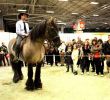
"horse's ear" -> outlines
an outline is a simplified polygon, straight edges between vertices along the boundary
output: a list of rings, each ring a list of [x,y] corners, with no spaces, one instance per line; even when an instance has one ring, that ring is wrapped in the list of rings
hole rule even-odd
[[[56,22],[56,19],[52,17],[50,17],[48,21],[49,26],[50,25]]]

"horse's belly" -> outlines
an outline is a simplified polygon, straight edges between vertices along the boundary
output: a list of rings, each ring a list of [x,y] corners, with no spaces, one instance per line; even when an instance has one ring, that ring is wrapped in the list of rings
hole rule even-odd
[[[43,50],[41,51],[31,52],[27,52],[24,57],[24,60],[28,63],[34,63],[41,62],[42,61],[45,54],[45,51]]]

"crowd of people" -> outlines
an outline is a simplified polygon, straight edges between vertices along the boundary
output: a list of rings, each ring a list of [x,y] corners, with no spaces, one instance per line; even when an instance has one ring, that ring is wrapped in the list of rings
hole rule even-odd
[[[97,39],[97,37],[95,37],[91,40],[89,39],[85,39],[85,41],[82,41],[81,38],[77,37],[79,38],[77,40],[73,39],[72,41],[67,43],[63,42],[62,43],[59,48],[56,48],[52,47],[48,52],[46,55],[46,59],[47,65],[49,62],[51,66],[53,66],[54,60],[54,55],[55,57],[55,64],[57,67],[59,62],[61,66],[65,66],[63,65],[66,64],[67,71],[65,72],[69,72],[70,67],[73,74],[74,73],[75,75],[78,74],[78,66],[81,70],[81,72],[82,76],[85,72],[88,74],[90,73],[90,65],[92,68],[91,72],[95,72],[95,75],[99,75],[104,76],[104,66],[108,66],[107,67],[108,74],[110,71],[110,35],[108,35],[108,40],[106,41],[101,40],[103,39]],[[106,60],[106,65],[104,65],[104,61]]]
[[[70,67],[72,72],[75,75],[79,73],[78,70],[79,72],[78,68],[80,68],[82,76],[85,72],[88,74],[91,72],[89,71],[95,72],[95,75],[99,75],[104,76],[104,67],[107,66],[107,72],[110,73],[110,35],[108,35],[108,40],[106,41],[101,40],[103,39],[97,39],[97,37],[95,37],[91,40],[89,39],[85,39],[83,42],[79,36],[77,40],[73,39],[73,40],[66,43],[63,41],[59,48],[52,46],[47,50],[44,61],[45,62],[51,65],[52,67],[55,62],[55,66],[62,66],[66,65],[67,71],[65,72],[69,72]],[[9,57],[7,48],[3,42],[2,45],[0,47],[0,66],[4,66],[8,65],[9,67]],[[106,61],[106,66],[104,63],[105,59]],[[91,69],[92,67],[92,70],[89,69]],[[90,67],[91,65],[91,68]]]

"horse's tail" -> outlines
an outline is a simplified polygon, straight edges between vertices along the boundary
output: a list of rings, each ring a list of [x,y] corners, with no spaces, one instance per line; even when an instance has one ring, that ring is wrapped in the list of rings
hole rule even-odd
[[[21,61],[20,61],[17,59],[16,58],[14,48],[16,40],[15,38],[11,40],[10,40],[8,45],[8,49],[10,57],[10,62],[12,69],[14,73],[13,80],[14,83],[17,83],[18,81],[23,79],[23,75],[21,69],[22,65],[23,66]]]
[[[10,57],[10,61],[12,61],[13,60],[15,56],[15,52],[13,48],[14,45],[16,40],[15,38],[14,38],[10,40],[8,46],[8,50]]]

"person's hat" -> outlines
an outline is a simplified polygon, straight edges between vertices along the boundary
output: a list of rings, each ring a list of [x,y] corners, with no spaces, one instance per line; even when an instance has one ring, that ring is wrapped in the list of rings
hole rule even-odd
[[[21,16],[26,15],[28,18],[29,14],[25,13],[20,13],[18,16],[19,19],[21,19]]]

